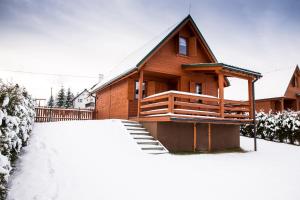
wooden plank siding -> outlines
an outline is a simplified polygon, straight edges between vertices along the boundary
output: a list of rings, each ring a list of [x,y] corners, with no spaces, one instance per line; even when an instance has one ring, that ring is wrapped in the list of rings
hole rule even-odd
[[[98,92],[97,91],[96,98],[96,111],[97,119],[104,119],[113,118],[126,119],[128,118],[129,106],[129,101],[128,96],[129,98],[128,85],[128,79],[125,79],[105,89]]]

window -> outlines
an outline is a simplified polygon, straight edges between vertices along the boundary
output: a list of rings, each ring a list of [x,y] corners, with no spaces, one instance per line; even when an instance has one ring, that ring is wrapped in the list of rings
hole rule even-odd
[[[196,89],[195,87],[195,93],[198,94],[202,94],[202,84],[200,83],[196,83],[195,85]]]
[[[83,99],[78,99],[78,103],[79,101],[81,104],[82,100]]]
[[[200,83],[196,83],[195,86],[195,93],[198,94],[202,94],[202,84]],[[197,101],[200,103],[202,103],[202,100]]]
[[[183,37],[179,37],[179,54],[183,55],[187,55],[188,54],[187,49],[188,49],[187,44],[187,39]]]
[[[139,81],[135,81],[135,99],[138,99],[139,87]],[[146,97],[146,89],[145,84],[146,86],[145,82],[143,82],[142,87],[142,96],[143,98]]]

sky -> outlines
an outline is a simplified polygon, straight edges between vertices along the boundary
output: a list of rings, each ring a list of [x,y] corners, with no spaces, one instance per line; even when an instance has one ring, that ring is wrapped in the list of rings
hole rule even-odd
[[[294,0],[254,0],[250,1],[238,0],[114,0],[107,1],[93,0],[0,0],[0,78],[4,81],[19,83],[27,88],[34,98],[49,98],[52,86],[54,94],[62,85],[66,88],[70,88],[75,94],[97,83],[99,74],[107,75],[115,67],[129,54],[137,49],[151,39],[188,15],[190,5],[190,13],[219,62],[221,62],[254,70],[264,73],[269,73],[275,70],[290,68],[300,64],[300,1]],[[247,93],[237,81],[233,80],[232,86],[225,95],[231,95],[236,99],[237,90]]]

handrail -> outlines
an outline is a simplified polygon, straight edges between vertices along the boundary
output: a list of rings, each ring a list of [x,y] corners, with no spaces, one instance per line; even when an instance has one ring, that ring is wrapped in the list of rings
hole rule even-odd
[[[186,92],[176,91],[172,90],[152,95],[141,100],[140,112],[141,116],[150,116],[162,114],[164,115],[169,114],[179,114],[184,115],[199,116],[213,116],[221,118],[236,118],[240,119],[251,118],[251,116],[249,116],[251,103],[248,101],[242,101],[225,99],[221,99],[217,97],[213,96],[197,94]]]

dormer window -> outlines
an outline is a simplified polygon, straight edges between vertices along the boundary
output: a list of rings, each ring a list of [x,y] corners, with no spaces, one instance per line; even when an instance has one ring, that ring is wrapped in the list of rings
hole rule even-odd
[[[187,40],[188,39],[180,36],[179,39],[179,53],[180,55],[184,55],[187,56],[188,52]]]

